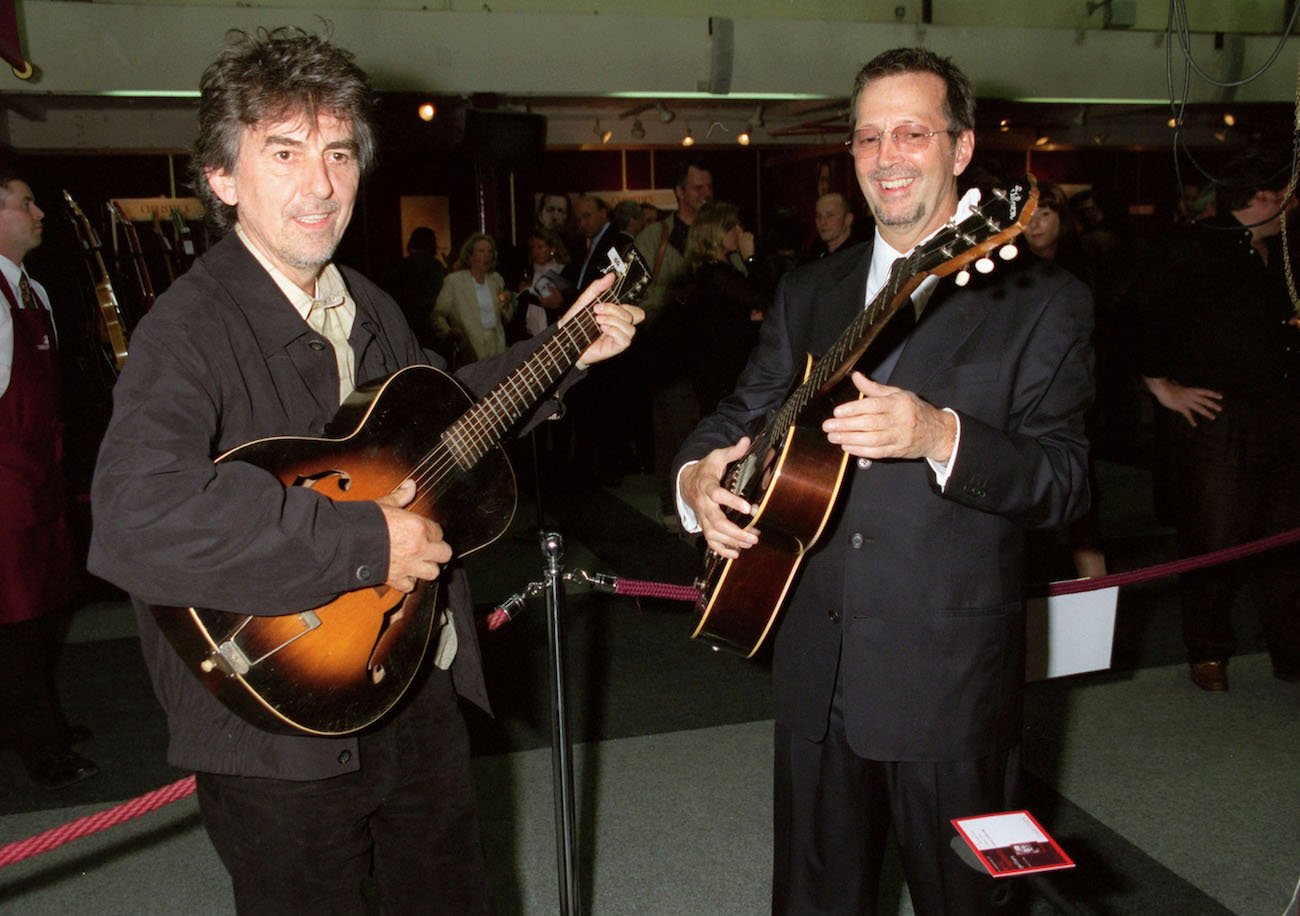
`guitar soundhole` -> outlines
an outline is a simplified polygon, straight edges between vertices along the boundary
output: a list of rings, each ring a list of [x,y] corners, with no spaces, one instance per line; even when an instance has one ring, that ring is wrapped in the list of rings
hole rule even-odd
[[[292,485],[314,490],[322,481],[333,478],[335,486],[342,492],[348,492],[351,486],[352,481],[349,475],[343,471],[331,469],[308,475],[300,475],[296,477]]]

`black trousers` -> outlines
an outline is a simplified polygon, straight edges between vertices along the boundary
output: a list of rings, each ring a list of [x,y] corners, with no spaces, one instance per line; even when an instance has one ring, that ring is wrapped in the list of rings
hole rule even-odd
[[[331,779],[303,782],[198,773],[197,796],[207,833],[233,880],[237,911],[241,914],[362,914],[368,912],[362,888],[367,876],[373,877],[385,916],[488,913],[492,907],[481,845],[467,732],[447,672],[435,670],[424,689],[438,692],[432,715],[398,715],[385,726],[360,738],[361,770]]]
[[[1293,465],[1300,450],[1300,405],[1294,400],[1249,400],[1227,396],[1216,420],[1200,420],[1196,428],[1175,417],[1176,475],[1180,499],[1178,520],[1181,552],[1188,557],[1300,527],[1300,476]],[[1300,673],[1300,546],[1293,545],[1249,558],[1184,574],[1181,595],[1184,640],[1190,661],[1227,660],[1238,648],[1229,613],[1243,584],[1250,583],[1268,648],[1276,668]]]
[[[993,912],[1010,889],[962,861],[950,843],[957,834],[949,819],[1008,810],[1014,806],[1019,775],[1019,746],[975,761],[889,762],[862,759],[846,743],[838,680],[827,735],[820,743],[807,740],[778,724],[775,737],[773,914],[876,914],[882,864],[888,830],[893,826],[913,907],[918,916],[963,916]]]
[[[46,752],[64,749],[68,746],[67,723],[60,705],[55,685],[55,670],[68,622],[65,613],[51,613],[32,620],[0,625],[0,746],[14,749],[28,762]]]

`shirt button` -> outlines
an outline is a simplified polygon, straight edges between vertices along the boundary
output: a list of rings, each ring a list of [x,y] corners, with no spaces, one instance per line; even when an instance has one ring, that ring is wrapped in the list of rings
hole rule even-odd
[[[338,763],[343,764],[349,763],[352,757],[352,754],[350,750],[345,749],[340,752],[337,757]]]
[[[319,351],[323,351],[326,346],[324,343],[318,340],[310,340],[307,345],[314,350]]]
[[[861,457],[857,459],[857,465],[859,469],[867,469],[871,467],[872,463],[871,459]]]
[[[863,536],[859,533],[854,533],[850,539],[850,544],[854,549],[858,549],[863,546],[864,540]]]
[[[355,574],[357,580],[363,582],[369,582],[373,576],[373,572],[370,566],[363,564],[356,569]]]

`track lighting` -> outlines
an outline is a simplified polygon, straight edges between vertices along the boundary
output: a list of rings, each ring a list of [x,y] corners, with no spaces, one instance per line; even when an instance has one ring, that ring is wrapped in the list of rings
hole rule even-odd
[[[659,101],[654,106],[662,123],[669,123],[675,119],[675,113],[668,109],[666,105],[663,101]]]
[[[644,127],[639,119],[634,119],[630,134],[633,139],[638,140],[644,139],[646,132]]]

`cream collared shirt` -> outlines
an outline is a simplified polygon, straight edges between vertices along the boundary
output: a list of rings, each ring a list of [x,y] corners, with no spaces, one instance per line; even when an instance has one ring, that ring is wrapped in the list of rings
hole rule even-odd
[[[356,314],[356,306],[336,265],[328,263],[317,278],[315,295],[309,295],[273,264],[236,222],[235,232],[246,247],[268,273],[295,309],[306,322],[329,340],[334,349],[338,371],[340,392],[339,397],[340,404],[354,391],[356,382],[354,355],[348,342]],[[335,311],[337,334],[328,333],[313,322],[312,310],[327,309]]]

